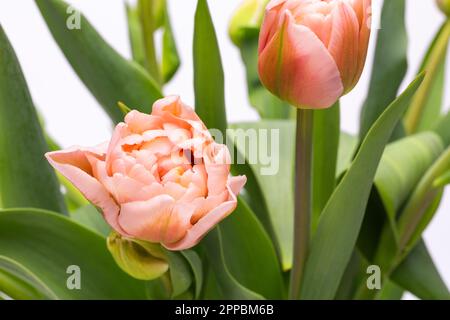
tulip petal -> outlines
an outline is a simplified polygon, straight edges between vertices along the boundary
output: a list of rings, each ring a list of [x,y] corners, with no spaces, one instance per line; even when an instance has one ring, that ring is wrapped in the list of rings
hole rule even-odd
[[[133,237],[155,243],[161,242],[170,244],[180,240],[185,236],[186,232],[191,226],[190,219],[193,213],[193,208],[187,205],[183,206],[176,205],[174,198],[164,194],[145,201],[133,202],[122,204],[118,220],[121,227],[127,232],[133,235]]]
[[[176,243],[170,244],[163,244],[167,249],[172,250],[185,250],[193,247],[200,242],[202,238],[220,222],[224,219],[234,211],[237,205],[237,201],[236,197],[230,188],[228,186],[228,190],[229,196],[228,201],[222,203],[211,211],[205,215],[196,223],[189,229],[183,239]]]
[[[282,25],[262,51],[259,58],[259,72],[261,80],[266,87],[274,94],[281,97],[296,107],[313,108],[317,109],[330,107],[343,94],[343,86],[338,68],[334,60],[320,39],[307,27],[295,24],[291,12],[285,11]]]
[[[119,212],[119,207],[104,186],[92,175],[93,170],[87,156],[102,158],[105,157],[104,151],[93,148],[85,148],[73,147],[66,150],[46,153],[46,157],[50,164],[64,176],[92,203],[96,206],[101,209],[107,222],[118,232],[124,235],[128,235],[118,224],[117,219]]]
[[[355,76],[359,72],[358,68],[359,44],[359,25],[358,18],[354,10],[348,3],[341,1],[334,7],[332,15],[333,16],[332,31],[328,48],[329,51],[335,60],[340,72],[344,87],[345,94],[353,88],[356,83],[354,82]]]

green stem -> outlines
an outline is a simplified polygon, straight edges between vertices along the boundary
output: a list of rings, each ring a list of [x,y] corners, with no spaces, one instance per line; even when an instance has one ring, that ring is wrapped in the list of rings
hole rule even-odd
[[[292,301],[299,297],[301,282],[308,250],[310,233],[312,206],[312,166],[313,132],[313,110],[301,109],[297,109],[296,153],[295,168],[295,190],[294,223],[294,253],[293,268],[291,272],[290,294],[289,296]]]

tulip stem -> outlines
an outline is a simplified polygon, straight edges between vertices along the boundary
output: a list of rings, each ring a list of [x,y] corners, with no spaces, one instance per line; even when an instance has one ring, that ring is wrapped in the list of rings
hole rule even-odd
[[[309,245],[310,230],[312,206],[312,181],[313,135],[313,110],[303,109],[297,109],[297,116],[296,142],[295,177],[295,183],[294,226],[294,236],[293,267],[291,273],[290,292],[289,299],[294,300],[299,298],[302,276],[303,273]]]

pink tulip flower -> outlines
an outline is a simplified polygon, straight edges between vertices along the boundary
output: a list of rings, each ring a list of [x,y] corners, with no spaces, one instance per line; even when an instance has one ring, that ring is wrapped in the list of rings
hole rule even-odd
[[[358,82],[365,64],[370,34],[370,22],[371,0],[273,0],[267,5],[265,16],[260,33],[259,46],[259,72],[262,83],[274,94],[298,108],[320,109],[330,107],[343,95],[349,92]]]
[[[110,142],[93,148],[74,147],[67,150],[47,153],[46,157],[53,167],[73,183],[83,194],[90,201],[102,211],[105,219],[112,228],[125,237],[161,244],[171,250],[183,250],[193,247],[217,224],[226,217],[236,208],[237,201],[236,197],[246,182],[246,176],[230,177],[230,155],[227,147],[215,142],[203,123],[192,109],[181,102],[179,98],[173,96],[158,101],[154,104],[151,116],[134,110],[127,114],[124,122],[117,125]]]

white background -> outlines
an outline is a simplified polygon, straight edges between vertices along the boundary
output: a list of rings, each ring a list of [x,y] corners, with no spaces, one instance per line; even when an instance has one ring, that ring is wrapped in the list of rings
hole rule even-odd
[[[0,0],[0,21],[11,41],[19,58],[35,102],[46,120],[48,131],[65,147],[76,144],[85,145],[94,145],[108,139],[110,135],[111,125],[102,110],[74,73],[50,35],[33,1],[29,0]],[[227,110],[229,121],[256,120],[258,115],[248,105],[245,83],[244,71],[238,52],[228,38],[227,29],[229,19],[240,0],[208,0],[217,31],[225,67]],[[173,25],[183,63],[181,68],[174,80],[166,87],[166,94],[179,94],[186,103],[193,104],[192,44],[193,22],[196,0],[169,0]],[[107,41],[124,56],[131,57],[128,41],[123,0],[74,0],[70,2],[82,11]],[[444,19],[442,14],[436,9],[433,0],[407,0],[408,8],[407,16],[410,35],[409,54],[410,69],[407,76],[407,82],[411,81],[429,43]],[[437,265],[450,287],[450,192],[447,192],[439,212],[424,236]],[[371,62],[373,54],[373,36],[367,66],[359,84],[353,92],[343,99],[342,116],[342,129],[352,133],[357,133],[360,107],[367,91]],[[374,0],[376,14],[381,1]],[[447,93],[445,106],[449,106],[450,97]],[[445,89],[449,93],[450,81]],[[449,77],[450,66],[446,72]]]

